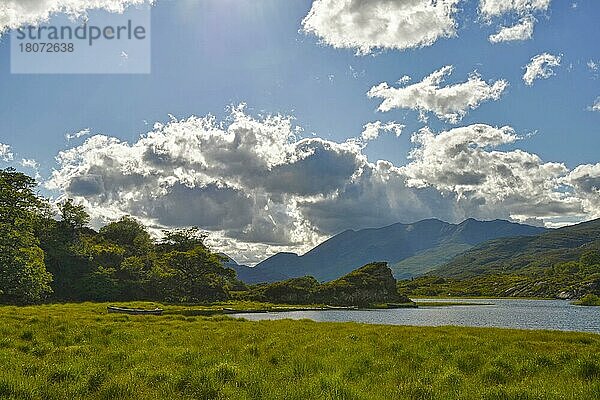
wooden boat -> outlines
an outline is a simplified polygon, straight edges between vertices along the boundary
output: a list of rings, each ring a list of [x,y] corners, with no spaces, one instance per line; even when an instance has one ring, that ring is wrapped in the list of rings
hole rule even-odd
[[[107,309],[108,313],[119,313],[133,315],[162,315],[164,310],[157,308],[152,310],[136,309],[127,308],[111,306],[108,306]]]
[[[331,310],[357,310],[360,308],[357,306],[336,306],[326,305],[326,309]]]

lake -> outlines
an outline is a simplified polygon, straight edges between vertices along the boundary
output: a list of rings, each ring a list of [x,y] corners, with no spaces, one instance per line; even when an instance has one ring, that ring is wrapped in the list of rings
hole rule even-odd
[[[477,303],[477,305],[430,307],[378,310],[346,310],[300,311],[248,314],[234,314],[234,316],[251,320],[298,319],[308,319],[321,322],[354,322],[374,324],[428,326],[442,326],[446,325],[480,327],[493,327],[523,329],[538,329],[591,332],[600,333],[600,307],[573,306],[569,301],[555,300],[490,299],[419,299],[419,301],[436,302],[440,301]]]

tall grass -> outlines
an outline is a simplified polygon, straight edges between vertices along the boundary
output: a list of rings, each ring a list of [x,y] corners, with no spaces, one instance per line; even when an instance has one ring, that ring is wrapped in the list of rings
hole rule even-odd
[[[189,317],[181,315],[166,315],[162,317],[105,314],[106,304],[0,307],[0,399],[339,399],[600,399],[600,336],[593,334],[444,327],[436,328],[363,325],[352,323],[339,324],[289,320],[253,322],[222,317]]]

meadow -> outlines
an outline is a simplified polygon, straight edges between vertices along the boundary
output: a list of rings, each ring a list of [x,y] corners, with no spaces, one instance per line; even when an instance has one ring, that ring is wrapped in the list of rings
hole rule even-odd
[[[188,316],[182,307],[167,307],[164,317],[106,314],[106,303],[85,303],[22,307],[0,306],[0,399],[356,399],[600,399],[600,334],[447,327],[403,327],[285,320],[253,322],[221,316]],[[139,304],[151,308],[157,304]]]

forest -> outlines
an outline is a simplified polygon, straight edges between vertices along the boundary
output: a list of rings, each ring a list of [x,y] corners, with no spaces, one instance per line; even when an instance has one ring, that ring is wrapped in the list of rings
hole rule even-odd
[[[230,297],[228,292],[245,287],[236,278],[234,270],[222,267],[221,256],[210,251],[204,243],[205,236],[198,227],[164,231],[161,240],[153,239],[145,226],[129,216],[107,224],[97,231],[88,227],[89,217],[84,208],[70,200],[62,201],[54,211],[49,201],[36,193],[37,184],[34,179],[13,169],[0,170],[0,293],[0,302],[6,304],[28,304],[45,300],[60,301],[121,301],[139,299],[172,302],[195,302],[224,300]]]

